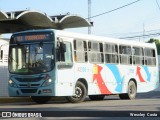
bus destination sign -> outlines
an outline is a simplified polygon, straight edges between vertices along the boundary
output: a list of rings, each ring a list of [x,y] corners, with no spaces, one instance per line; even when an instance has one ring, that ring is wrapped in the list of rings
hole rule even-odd
[[[15,37],[16,41],[22,42],[23,41],[36,41],[49,40],[49,34],[38,34],[34,35],[27,35],[19,36]]]

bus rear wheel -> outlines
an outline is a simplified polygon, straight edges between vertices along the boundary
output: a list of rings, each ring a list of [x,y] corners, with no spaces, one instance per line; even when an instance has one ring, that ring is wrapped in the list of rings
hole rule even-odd
[[[137,89],[136,85],[134,81],[130,81],[128,85],[128,93],[123,94],[119,94],[120,99],[131,99],[129,100],[135,99],[137,91]]]
[[[92,100],[103,100],[105,96],[106,95],[89,95],[89,98]]]
[[[75,89],[75,95],[73,96],[69,96],[65,98],[70,102],[75,103],[79,103],[84,101],[87,94],[87,91],[85,86],[82,82],[78,81],[76,84]]]
[[[31,99],[35,102],[39,104],[44,104],[48,102],[51,98],[50,96],[31,96]]]

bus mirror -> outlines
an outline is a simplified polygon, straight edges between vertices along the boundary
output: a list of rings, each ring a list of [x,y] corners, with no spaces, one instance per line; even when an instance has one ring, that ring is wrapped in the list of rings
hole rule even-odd
[[[62,41],[60,44],[60,50],[62,53],[66,52],[66,46]]]
[[[57,42],[57,46],[60,52],[62,53],[66,52],[66,44],[64,44],[63,39],[58,37],[57,39],[58,41]]]

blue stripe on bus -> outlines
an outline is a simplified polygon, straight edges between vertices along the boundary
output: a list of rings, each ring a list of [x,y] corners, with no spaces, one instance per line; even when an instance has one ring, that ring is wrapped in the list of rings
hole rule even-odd
[[[117,86],[115,90],[118,92],[122,92],[122,86],[123,84],[122,83],[124,79],[124,75],[121,79],[121,76],[118,69],[116,65],[112,64],[106,64],[106,65],[112,72],[116,80],[117,84]]]
[[[147,66],[142,66],[145,71],[147,75],[147,81],[149,81],[150,83],[151,74],[150,74]]]

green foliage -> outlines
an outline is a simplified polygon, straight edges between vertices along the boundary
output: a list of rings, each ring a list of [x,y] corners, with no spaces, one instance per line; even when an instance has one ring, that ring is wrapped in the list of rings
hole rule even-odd
[[[157,47],[157,50],[159,56],[160,54],[160,40],[159,39],[155,39],[151,38],[147,43],[151,43],[155,42],[155,43]]]

